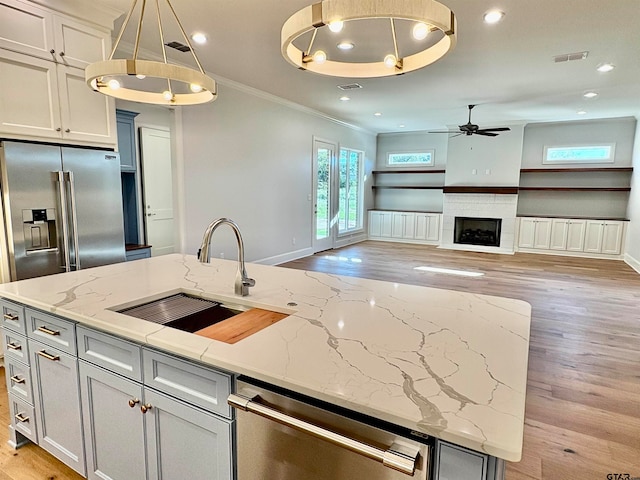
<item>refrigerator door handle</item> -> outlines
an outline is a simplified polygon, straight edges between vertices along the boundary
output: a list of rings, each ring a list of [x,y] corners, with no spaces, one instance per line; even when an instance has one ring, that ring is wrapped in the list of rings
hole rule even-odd
[[[75,184],[73,171],[68,171],[70,197],[71,219],[73,231],[73,239],[75,262],[75,270],[81,270],[80,259],[79,244],[78,225],[76,203]]]
[[[67,272],[71,271],[69,251],[69,239],[68,218],[67,211],[66,190],[64,172],[62,171],[57,171],[57,181],[59,185],[59,206],[62,224],[62,243],[61,248],[63,252],[64,264],[62,267]]]

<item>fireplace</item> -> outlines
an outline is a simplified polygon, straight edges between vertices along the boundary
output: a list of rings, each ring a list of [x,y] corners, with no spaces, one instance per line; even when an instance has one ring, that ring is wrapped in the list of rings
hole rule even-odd
[[[454,234],[454,243],[459,244],[464,244],[485,246],[500,247],[501,219],[491,218],[461,217],[455,217]]]

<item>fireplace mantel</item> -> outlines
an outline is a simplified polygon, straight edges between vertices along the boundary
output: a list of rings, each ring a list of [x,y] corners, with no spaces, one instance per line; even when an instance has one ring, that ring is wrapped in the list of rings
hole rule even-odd
[[[518,194],[518,187],[496,186],[443,186],[443,193],[464,194],[466,193],[471,194]]]

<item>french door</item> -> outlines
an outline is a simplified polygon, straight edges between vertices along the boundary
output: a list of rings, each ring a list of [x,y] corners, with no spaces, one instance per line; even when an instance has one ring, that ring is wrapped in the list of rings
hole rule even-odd
[[[333,248],[337,232],[337,196],[335,190],[335,176],[337,152],[337,144],[329,141],[314,138],[313,143],[313,202],[312,219],[313,229],[312,246],[314,253]]]

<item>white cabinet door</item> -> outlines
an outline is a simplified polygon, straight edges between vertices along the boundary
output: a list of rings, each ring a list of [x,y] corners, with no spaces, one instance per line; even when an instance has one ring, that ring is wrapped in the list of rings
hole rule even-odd
[[[50,51],[55,50],[52,17],[49,11],[31,4],[14,0],[1,0],[0,5],[0,48],[3,48],[48,60],[53,60],[54,56]]]
[[[440,214],[433,214],[419,213],[415,215],[415,238],[420,240],[435,241],[439,241],[439,234]]]
[[[621,253],[621,249],[623,233],[623,222],[617,221],[606,221],[604,224],[601,252],[607,254],[615,254],[617,255]]]
[[[586,223],[584,251],[591,253],[600,253],[602,249],[602,245],[604,230],[604,221],[594,220],[588,220]]]
[[[568,220],[567,237],[566,251],[584,251],[584,245],[586,224],[586,220]]]
[[[388,238],[392,236],[393,212],[370,211],[369,216],[369,236],[374,237],[386,237]]]
[[[60,110],[58,94],[58,81],[56,73],[56,63],[5,50],[0,49],[0,132],[8,134],[35,136],[48,139],[62,139],[61,129]]]
[[[550,249],[551,233],[551,226],[552,224],[551,219],[539,218],[535,220],[534,248],[541,249]]]
[[[535,230],[536,222],[536,218],[520,218],[520,223],[518,241],[518,246],[522,248],[534,248]]]
[[[55,15],[53,18],[55,37],[56,60],[65,65],[83,69],[90,64],[99,61],[104,60],[109,56],[111,47],[111,40],[109,32],[101,30],[62,16]]]
[[[59,90],[61,123],[63,127],[62,134],[64,139],[81,141],[89,143],[95,143],[112,145],[116,143],[116,135],[115,100],[108,96],[97,94],[86,85],[83,70],[59,65],[57,70]]]
[[[392,235],[393,238],[408,239],[413,239],[415,235],[415,213],[397,212],[393,212]]]
[[[569,221],[565,219],[552,219],[551,232],[550,245],[550,249],[555,250],[566,250],[567,244],[568,229]]]

